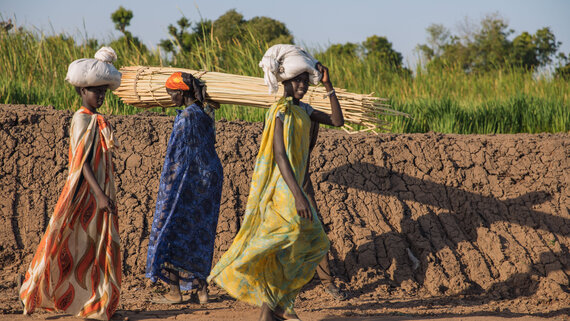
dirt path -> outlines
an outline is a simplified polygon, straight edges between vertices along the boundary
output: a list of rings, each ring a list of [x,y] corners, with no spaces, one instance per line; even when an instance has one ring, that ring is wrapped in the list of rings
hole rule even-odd
[[[458,315],[452,316],[441,316],[421,317],[401,315],[402,316],[385,315],[381,315],[373,317],[340,317],[327,315],[323,313],[304,313],[299,316],[305,321],[413,321],[547,321],[554,321],[555,320],[566,321],[570,319],[566,317],[547,318],[531,316],[515,316],[507,315],[501,316],[488,314],[484,314],[469,316]],[[112,320],[124,320],[128,321],[143,320],[153,321],[154,320],[173,320],[196,321],[215,321],[220,320],[247,321],[257,320],[258,314],[253,311],[243,312],[221,311],[185,310],[176,312],[161,312],[121,313]],[[45,313],[40,315],[26,316],[0,315],[0,321],[23,321],[52,319],[63,320],[84,320],[82,319],[50,313]]]
[[[331,307],[320,309],[298,309],[299,317],[305,321],[415,321],[435,320],[440,321],[530,321],[569,321],[570,318],[567,313],[555,313],[547,315],[534,315],[506,312],[489,311],[455,312],[442,312],[438,313],[422,311],[405,313],[405,312],[374,310],[360,310],[356,306],[351,309],[336,309],[339,307]],[[214,321],[221,320],[244,321],[258,320],[259,310],[235,301],[233,302],[215,302],[206,308],[196,304],[187,304],[176,306],[153,306],[140,310],[119,310],[111,320],[123,321],[148,320],[161,320]],[[41,319],[74,320],[83,320],[72,316],[49,312],[39,312],[29,316],[24,316],[20,314],[6,314],[0,315],[0,321],[21,321]]]
[[[509,320],[532,321],[547,320],[570,321],[569,309],[554,311],[548,313],[512,312],[509,307],[515,302],[501,301],[487,302],[483,300],[465,299],[452,300],[445,298],[438,300],[397,299],[393,300],[352,299],[346,302],[340,302],[332,301],[316,289],[303,292],[302,297],[297,303],[297,311],[302,320],[309,321],[370,321],[375,320],[384,321],[427,320],[498,321]],[[151,296],[147,293],[130,293],[126,295],[121,307],[115,315],[112,320],[123,321],[170,319],[194,321],[221,320],[243,321],[258,320],[259,309],[234,300],[221,293],[213,288],[213,301],[206,306],[202,306],[196,303],[196,298],[192,297],[191,302],[179,305],[154,305],[144,301]],[[0,315],[0,321],[22,321],[35,319],[80,320],[69,315],[40,311],[30,316],[24,316],[20,314],[6,314]]]

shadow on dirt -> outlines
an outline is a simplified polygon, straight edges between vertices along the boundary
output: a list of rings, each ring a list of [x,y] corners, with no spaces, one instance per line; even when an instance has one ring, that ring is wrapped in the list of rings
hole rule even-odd
[[[570,220],[532,209],[537,205],[552,200],[552,195],[544,191],[531,192],[518,197],[504,200],[417,178],[369,163],[360,162],[341,166],[323,174],[323,181],[374,194],[398,204],[394,207],[384,203],[373,210],[379,221],[389,227],[390,231],[375,231],[373,225],[366,242],[359,245],[344,257],[352,256],[360,269],[376,269],[386,277],[365,285],[353,293],[353,297],[372,292],[379,286],[396,288],[408,283],[406,290],[412,295],[421,287],[427,287],[432,296],[444,296],[448,299],[467,295],[483,304],[498,299],[512,299],[536,294],[541,279],[547,277],[553,278],[565,292],[569,293],[567,276],[569,252],[567,246],[559,241],[570,225]],[[527,237],[540,251],[538,258],[520,241]],[[503,253],[506,248],[513,247],[526,252],[517,257],[509,257]],[[510,230],[514,224],[529,230],[528,234],[516,235]],[[441,250],[455,257],[456,262],[442,262],[442,256],[437,256]],[[432,280],[434,273],[425,274],[435,266],[444,281]],[[460,276],[451,275],[446,269],[446,265],[456,265]],[[358,178],[350,177],[351,173],[368,173],[375,177]],[[527,259],[523,270],[515,260],[521,258]],[[343,258],[336,257],[331,265],[342,264]],[[384,213],[394,208],[401,213]],[[425,304],[426,300],[419,300],[417,304]],[[368,309],[363,304],[360,309]],[[400,218],[394,223],[394,217]],[[494,253],[488,249],[495,249]]]

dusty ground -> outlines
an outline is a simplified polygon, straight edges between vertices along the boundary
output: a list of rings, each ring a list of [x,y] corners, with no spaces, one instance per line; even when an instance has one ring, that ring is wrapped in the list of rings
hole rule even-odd
[[[569,277],[570,273],[570,134],[513,135],[365,134],[350,135],[337,131],[323,130],[313,155],[311,167],[317,202],[332,245],[329,257],[340,286],[350,293],[349,301],[335,302],[329,298],[316,280],[307,285],[297,301],[297,311],[306,320],[407,320],[428,319],[497,320],[502,317],[517,320],[536,320],[540,318],[567,320],[570,309]],[[0,106],[0,313],[9,314],[0,318],[20,319],[12,313],[20,313],[14,275],[25,270],[51,214],[67,173],[68,127],[72,113],[39,106]],[[188,320],[253,319],[258,310],[233,300],[213,286],[214,300],[206,310],[193,302],[175,307],[150,305],[147,301],[161,287],[148,284],[144,277],[147,241],[162,162],[173,119],[165,116],[148,114],[133,116],[109,116],[121,143],[115,157],[125,277],[119,319],[179,318]],[[262,124],[222,121],[217,123],[217,150],[224,167],[225,179],[215,256],[215,261],[226,250],[238,229],[244,210]],[[58,317],[52,314],[36,314],[42,318]]]

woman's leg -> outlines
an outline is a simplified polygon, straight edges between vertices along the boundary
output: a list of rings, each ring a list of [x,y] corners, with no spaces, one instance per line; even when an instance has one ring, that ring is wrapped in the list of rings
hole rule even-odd
[[[158,304],[176,304],[184,302],[182,296],[180,289],[179,280],[179,274],[175,271],[170,270],[165,272],[165,276],[167,277],[167,280],[164,280],[169,289],[168,293],[153,299],[152,302]]]
[[[273,312],[266,303],[263,303],[262,307],[261,305],[261,312],[260,316],[259,321],[276,321],[276,320],[273,315]]]
[[[294,319],[298,319],[298,317],[295,312],[285,312],[284,309],[278,306],[274,309],[274,316],[281,319],[285,320]]]
[[[339,289],[334,283],[334,279],[330,271],[329,263],[328,259],[328,255],[326,255],[322,260],[317,267],[316,271],[319,278],[324,287],[326,292],[332,296],[335,300],[342,301],[346,299],[347,297],[346,293]]]
[[[316,269],[317,274],[322,283],[324,287],[326,292],[330,294],[334,299],[341,301],[345,300],[347,297],[346,293],[340,290],[334,283],[334,279],[330,270],[328,258],[328,254],[323,257]],[[318,213],[319,213],[317,205],[315,201],[315,193],[310,176],[305,182],[303,187],[306,193],[308,200]],[[320,215],[318,215],[321,221]]]
[[[177,302],[181,302],[182,300],[182,295],[180,289],[178,272],[174,271],[170,271],[169,274],[169,283],[168,281],[169,288],[169,292],[164,296],[169,300]]]
[[[198,297],[200,304],[204,304],[208,303],[209,298],[208,293],[208,285],[206,281],[202,279],[198,279],[198,289],[197,294],[198,292]]]

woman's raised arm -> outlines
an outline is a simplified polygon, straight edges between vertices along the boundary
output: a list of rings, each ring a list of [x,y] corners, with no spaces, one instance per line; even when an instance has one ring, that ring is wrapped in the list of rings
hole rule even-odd
[[[344,125],[344,119],[340,105],[332,84],[330,80],[328,68],[324,66],[319,62],[316,67],[323,74],[321,81],[325,88],[329,97],[331,108],[332,113],[330,114],[320,111],[314,110],[310,117],[314,121],[320,123],[337,127],[340,127]]]

